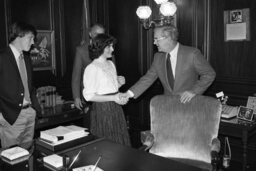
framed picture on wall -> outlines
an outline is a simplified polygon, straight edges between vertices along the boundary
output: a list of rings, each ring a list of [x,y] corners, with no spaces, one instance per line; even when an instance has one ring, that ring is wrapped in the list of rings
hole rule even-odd
[[[55,46],[54,31],[48,30],[37,30],[37,36],[35,40],[34,48],[30,51],[30,55],[32,60],[33,69],[36,71],[41,70],[55,70]]]
[[[242,22],[242,13],[243,15],[242,10],[233,10],[231,11],[230,12],[230,23],[238,23]]]
[[[227,41],[249,41],[250,39],[250,12],[249,8],[246,8],[242,9],[238,9],[228,10],[224,11],[224,40]]]

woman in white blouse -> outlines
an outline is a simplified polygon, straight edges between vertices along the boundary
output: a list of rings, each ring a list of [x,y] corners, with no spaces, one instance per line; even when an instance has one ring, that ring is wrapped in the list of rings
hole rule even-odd
[[[125,119],[124,114],[122,108],[120,104],[122,105],[127,103],[127,99],[121,97],[120,93],[118,93],[118,89],[125,83],[125,78],[122,76],[117,76],[116,68],[112,61],[107,59],[112,57],[112,53],[114,50],[113,46],[116,41],[115,38],[105,34],[100,34],[94,38],[92,43],[89,47],[90,53],[90,57],[93,61],[87,66],[84,72],[83,78],[83,82],[84,86],[83,93],[84,98],[88,101],[93,101],[90,119],[90,130],[93,135],[100,137],[104,137],[111,140],[121,144],[130,146],[130,140]]]

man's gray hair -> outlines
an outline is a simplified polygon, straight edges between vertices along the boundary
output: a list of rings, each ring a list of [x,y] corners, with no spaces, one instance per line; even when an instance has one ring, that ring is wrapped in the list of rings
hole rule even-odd
[[[166,37],[170,37],[173,39],[171,40],[177,41],[178,39],[178,37],[179,33],[177,27],[176,27],[173,25],[170,25],[166,26],[156,27],[156,29],[161,29],[162,33],[162,36]]]

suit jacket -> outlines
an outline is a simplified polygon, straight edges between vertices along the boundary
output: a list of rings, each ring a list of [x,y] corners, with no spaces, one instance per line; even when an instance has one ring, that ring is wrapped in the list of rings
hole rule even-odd
[[[22,108],[24,95],[24,89],[23,85],[17,64],[13,53],[10,48],[11,47],[7,47],[7,48],[0,52],[0,82],[1,80],[0,89],[0,111],[5,119],[7,121],[12,125],[16,120]],[[35,90],[32,86],[32,66],[30,57],[25,54],[24,53],[24,57],[27,73],[28,82],[28,86],[30,93],[30,97],[32,105],[32,106],[39,114],[40,110],[40,106],[37,99]]]
[[[77,47],[76,49],[76,53],[73,66],[72,79],[72,87],[73,99],[78,98],[80,98],[81,94],[82,80],[83,72],[85,68],[91,61],[90,57],[89,59],[88,43],[84,43],[83,45]]]
[[[164,94],[169,95],[176,95],[181,93],[185,91],[191,91],[196,94],[202,94],[211,84],[214,80],[216,75],[215,71],[213,69],[198,49],[191,47],[185,46],[180,44],[179,47],[177,57],[177,62],[175,72],[175,78],[173,90],[170,86],[168,81],[166,63],[166,53],[159,52],[155,54],[153,63],[150,68],[144,76],[140,78],[140,80],[133,86],[129,89],[134,93],[134,98],[136,98],[142,94],[147,88],[151,86],[154,81],[159,78],[163,86],[164,90]]]

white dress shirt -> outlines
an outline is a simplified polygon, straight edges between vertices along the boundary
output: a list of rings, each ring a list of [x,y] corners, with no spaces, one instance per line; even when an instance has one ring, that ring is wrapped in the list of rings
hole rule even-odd
[[[174,80],[175,78],[175,73],[177,61],[177,57],[179,45],[179,43],[177,43],[177,44],[173,50],[169,53],[171,57],[170,58],[172,69]]]
[[[83,79],[83,86],[84,84],[83,94],[84,98],[88,101],[96,94],[101,95],[114,93],[118,92],[118,87],[117,74],[115,66],[112,61],[108,60],[104,62],[99,61],[98,62],[96,58],[94,61],[87,66],[84,72]]]

